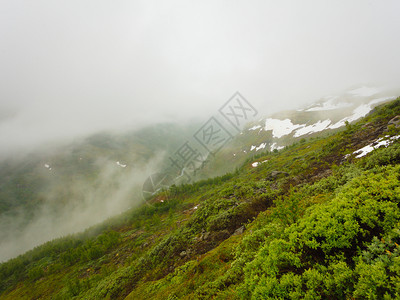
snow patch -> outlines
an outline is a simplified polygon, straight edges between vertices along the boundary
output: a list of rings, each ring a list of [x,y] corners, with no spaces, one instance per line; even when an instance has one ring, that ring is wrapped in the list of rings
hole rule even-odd
[[[323,121],[318,121],[318,122],[311,125],[306,126],[295,131],[294,137],[298,137],[303,135],[317,132],[322,131],[328,128],[328,127],[331,122],[332,121],[328,119]]]
[[[375,147],[371,145],[368,145],[354,152],[353,153],[353,154],[357,154],[358,152],[358,155],[356,155],[356,158],[360,158],[366,155],[376,149],[375,148]],[[379,142],[378,144],[380,144]]]
[[[331,119],[321,120],[311,125],[301,124],[293,124],[290,119],[284,119],[284,120],[269,118],[265,119],[265,130],[272,130],[272,134],[274,138],[280,138],[293,132],[294,130],[294,137],[299,137],[308,134],[322,131],[326,129],[336,129],[345,125],[346,121],[350,123],[359,119],[367,115],[372,109],[374,105],[385,101],[394,99],[396,97],[383,97],[374,99],[367,103],[360,105],[353,110],[351,115],[342,119],[334,124],[333,125]],[[347,103],[342,103],[334,104],[333,101],[336,97],[332,97],[320,106],[311,107],[305,111],[329,110],[351,106],[353,104]],[[368,88],[360,88],[351,92],[363,93],[367,96],[367,92],[372,95],[378,92],[376,89]],[[248,130],[255,130],[261,127],[259,126],[255,126]],[[256,146],[252,146],[251,151],[257,148]],[[271,144],[271,151],[275,149]],[[372,89],[377,92],[372,93]]]
[[[393,100],[397,97],[392,96],[390,97],[383,97],[372,100],[369,103],[369,105],[373,105],[376,104],[389,100]]]
[[[293,124],[291,120],[290,119],[278,120],[280,119],[267,118],[265,122],[265,130],[272,130],[273,137],[277,138],[281,138],[281,137],[289,134],[295,130],[299,128],[303,127],[306,125],[297,124]]]
[[[269,160],[263,160],[265,161],[257,162],[252,163],[252,167],[254,168],[263,163],[267,162]]]
[[[258,146],[256,146],[252,145],[250,149],[250,151],[256,150],[257,151],[261,149],[264,149],[266,147],[266,143],[262,143]]]
[[[257,151],[261,149],[264,149],[266,147],[266,143],[261,143],[258,147],[257,146],[255,150]]]
[[[258,129],[262,127],[261,125],[257,125],[255,126],[254,126],[248,129],[250,132],[250,130],[254,130]]]
[[[372,100],[367,104],[360,105],[360,106],[353,110],[352,116],[346,117],[336,123],[329,126],[328,128],[331,129],[335,129],[344,126],[347,120],[350,123],[359,119],[365,116],[372,110],[372,106],[374,105],[385,101],[394,99],[396,97],[381,97],[383,98],[379,98]]]
[[[121,167],[124,168],[128,165],[124,164],[123,164],[118,161],[117,160],[116,164]]]
[[[276,150],[280,150],[284,148],[284,146],[278,146],[276,142],[274,142],[270,147],[270,151],[274,151],[276,148]]]
[[[331,97],[325,97],[330,99],[329,100],[305,110],[306,112],[319,111],[335,110],[336,109],[348,107],[353,105],[350,103],[340,102],[342,103],[335,103],[333,102],[337,97],[329,96]]]
[[[396,140],[400,138],[400,135],[396,135],[398,136],[394,136],[389,139],[385,140],[382,139],[384,138],[380,138],[374,142],[360,149],[353,152],[353,154],[358,154],[354,157],[359,158],[360,158],[366,155],[374,150],[379,148],[383,146],[386,147],[393,143]]]

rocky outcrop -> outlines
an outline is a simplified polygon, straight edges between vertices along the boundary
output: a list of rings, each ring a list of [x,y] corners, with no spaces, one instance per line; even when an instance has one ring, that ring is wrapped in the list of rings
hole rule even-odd
[[[284,177],[289,176],[289,173],[282,171],[273,171],[268,175],[267,180],[276,180],[276,179]]]
[[[388,122],[388,128],[391,125],[395,126],[395,128],[399,128],[400,126],[400,115],[397,115]]]

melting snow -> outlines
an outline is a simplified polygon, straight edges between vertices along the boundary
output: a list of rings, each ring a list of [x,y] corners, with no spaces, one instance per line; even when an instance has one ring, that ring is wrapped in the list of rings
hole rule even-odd
[[[258,125],[254,126],[248,129],[250,130],[254,130],[258,129],[262,127],[261,125]]]
[[[390,96],[392,97],[383,97],[375,99],[369,102],[369,105],[373,105],[387,100],[392,100],[396,98],[397,97]]]
[[[380,138],[374,142],[360,149],[353,152],[353,154],[357,154],[356,157],[356,158],[360,158],[366,155],[376,149],[381,148],[379,147],[384,146],[386,147],[391,144],[392,144],[394,140],[396,140],[400,138],[400,135],[396,136],[394,136],[387,140],[383,140],[383,138]]]
[[[265,161],[257,162],[252,163],[252,166],[253,168],[258,166],[259,165],[268,161],[269,160],[263,160]]]
[[[264,149],[266,147],[266,143],[264,143],[260,144],[257,148],[256,146],[256,151],[261,150],[259,149]]]
[[[306,125],[295,124],[294,125],[290,119],[281,120],[277,119],[268,118],[265,122],[265,130],[272,130],[273,137],[279,138],[285,135],[289,134],[293,131],[297,129],[305,126]]]
[[[312,133],[322,131],[328,128],[328,127],[331,122],[331,120],[327,119],[329,120],[319,121],[318,122],[308,126],[306,126],[295,131],[294,137],[298,137],[303,135]]]
[[[253,151],[255,149],[257,151],[261,149],[264,149],[266,147],[266,143],[262,143],[258,146],[256,146],[252,145],[250,149],[250,151]]]
[[[284,146],[277,146],[277,143],[276,142],[274,143],[270,146],[270,151],[276,150],[274,149],[280,150],[284,148]]]
[[[128,165],[124,164],[123,164],[118,161],[117,160],[116,164],[121,167],[124,168]]]
[[[344,126],[346,121],[350,123],[363,117],[367,115],[372,109],[372,105],[377,104],[384,101],[394,99],[394,97],[385,97],[381,98],[378,98],[371,101],[367,104],[360,105],[360,106],[353,110],[353,112],[351,116],[344,118],[336,123],[329,126],[328,128],[331,129],[335,129]]]
[[[367,115],[372,110],[372,106],[384,101],[394,99],[394,97],[385,97],[372,100],[368,104],[363,104],[354,109],[351,115],[342,119],[332,125],[329,119],[323,121],[321,120],[311,125],[301,124],[293,124],[290,119],[284,119],[284,120],[269,118],[265,119],[265,131],[272,130],[272,134],[274,138],[280,138],[295,131],[294,137],[299,137],[303,135],[322,131],[326,129],[335,129],[344,126],[347,120],[350,123],[359,119]],[[336,98],[331,96],[328,101],[324,102],[321,106],[317,106],[307,109],[306,111],[330,110],[350,106],[350,103],[342,103],[334,104],[333,101]],[[379,91],[373,88],[362,87],[349,92],[354,95],[359,95],[368,96],[376,94]],[[257,150],[265,148],[265,143],[262,143],[259,147],[252,145],[250,151]],[[260,125],[256,125],[249,129],[250,130],[262,129]],[[271,146],[271,150],[284,148],[282,147],[277,147],[275,143]]]
[[[333,103],[333,99],[334,101],[337,97],[330,96],[328,101],[322,103],[317,106],[314,106],[310,108],[305,110],[306,112],[317,111],[335,110],[336,109],[348,107],[352,105],[351,103],[347,103],[343,102],[339,103]]]
[[[380,91],[378,89],[374,88],[367,87],[363,86],[363,87],[352,90],[347,93],[354,95],[352,96],[368,97],[376,94]]]

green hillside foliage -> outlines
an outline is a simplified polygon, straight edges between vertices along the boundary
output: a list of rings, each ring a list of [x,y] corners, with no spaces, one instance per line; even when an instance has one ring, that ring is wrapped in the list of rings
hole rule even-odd
[[[0,299],[261,299],[399,299],[400,290],[400,144],[396,139],[391,146],[380,148],[362,158],[356,158],[352,153],[381,137],[399,135],[400,130],[387,124],[389,120],[400,114],[400,98],[388,104],[380,106],[357,124],[349,124],[341,131],[320,137],[300,141],[278,152],[265,152],[248,160],[233,173],[188,185],[174,186],[158,195],[151,201],[78,234],[51,241],[0,265]],[[255,161],[261,162],[256,168],[250,165]]]

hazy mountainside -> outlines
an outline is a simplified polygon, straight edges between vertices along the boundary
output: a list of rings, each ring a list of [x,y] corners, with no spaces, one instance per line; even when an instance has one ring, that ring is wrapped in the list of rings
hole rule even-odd
[[[79,231],[142,202],[141,191],[143,183],[149,175],[165,167],[167,153],[173,151],[193,129],[189,126],[180,126],[173,124],[160,124],[134,132],[122,134],[108,133],[101,133],[78,140],[71,144],[38,150],[28,155],[11,157],[0,162],[0,261],[12,257],[48,240],[70,233]]]
[[[320,131],[321,136],[309,135],[295,136],[297,131],[291,130],[287,135],[299,140],[279,151],[254,151],[235,172],[190,184],[175,186],[156,195],[152,201],[127,211],[82,233],[49,242],[25,254],[0,265],[0,297],[6,299],[71,299],[146,299],[269,299],[283,298],[298,299],[399,298],[400,282],[400,176],[400,99],[374,108],[372,113],[354,124],[346,123],[344,127]],[[247,135],[249,144],[255,145],[249,136],[265,134],[264,142],[283,142],[282,137],[273,136],[273,130],[266,129],[257,134],[252,130],[243,131],[242,137]],[[307,126],[319,121],[315,119],[301,121],[290,118],[291,123]],[[335,124],[348,116],[339,116],[329,124]],[[215,161],[205,167],[212,171]],[[239,148],[243,152],[251,149]]]
[[[389,92],[373,87],[361,86],[344,92],[344,93],[333,96],[327,96],[301,109],[284,111],[262,118],[257,121],[248,124],[240,134],[236,135],[232,141],[217,153],[211,164],[206,167],[203,178],[212,175],[221,175],[227,172],[233,171],[235,167],[240,165],[250,157],[257,156],[261,152],[279,150],[303,139],[322,135],[332,133],[345,126],[347,122],[351,123],[365,116],[372,111],[375,106],[386,102],[396,98]]]
[[[189,124],[160,124],[129,133],[99,133],[63,146],[39,149],[29,155],[10,157],[0,162],[0,249],[0,261],[10,258],[48,240],[74,232],[80,231],[92,225],[142,202],[142,188],[148,177],[155,173],[168,173],[169,179],[168,185],[188,183],[188,179],[183,175],[187,170],[178,170],[172,166],[171,158],[185,142],[193,139],[193,134],[201,127],[202,123],[193,122]],[[263,118],[250,124],[214,155],[204,155],[201,159],[207,162],[191,174],[190,182],[222,175],[228,172],[232,172],[246,161],[270,151],[279,150],[300,140],[333,132],[367,114],[377,105],[393,98],[393,97],[372,87],[363,86],[346,92],[340,95],[326,97],[302,109],[287,111]]]

